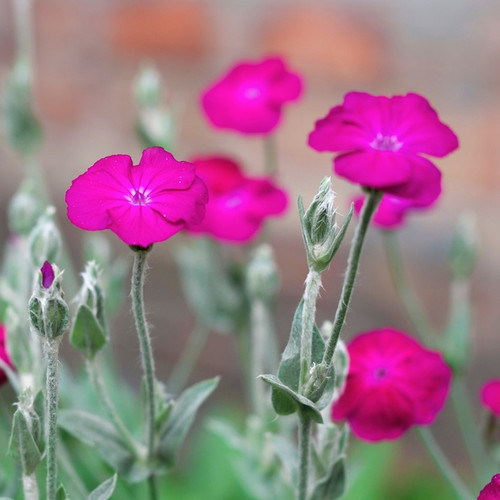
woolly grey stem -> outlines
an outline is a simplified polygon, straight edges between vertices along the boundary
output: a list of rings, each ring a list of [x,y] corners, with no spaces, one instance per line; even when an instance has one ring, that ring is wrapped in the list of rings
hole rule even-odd
[[[311,430],[311,421],[308,417],[300,416],[299,437],[299,477],[297,493],[297,500],[307,500],[308,481],[309,469],[310,446]]]

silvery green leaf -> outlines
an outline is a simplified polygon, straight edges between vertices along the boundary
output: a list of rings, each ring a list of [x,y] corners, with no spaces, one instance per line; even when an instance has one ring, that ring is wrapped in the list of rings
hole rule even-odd
[[[40,450],[37,445],[33,435],[30,423],[26,419],[26,415],[18,408],[14,414],[8,452],[21,467],[24,474],[29,475],[33,473],[40,462],[42,457]]]
[[[60,410],[58,421],[58,425],[63,429],[86,444],[96,449],[100,456],[119,473],[126,473],[132,466],[134,458],[113,425],[108,421],[89,413],[78,410]]]
[[[117,474],[114,474],[113,476],[105,481],[90,493],[87,500],[108,500],[113,493],[116,486]]]
[[[79,308],[70,335],[70,342],[72,346],[81,351],[87,359],[93,359],[96,354],[105,346],[107,342],[106,335],[93,312],[86,305],[82,304]]]
[[[60,484],[57,490],[56,495],[56,500],[70,500],[70,499],[67,494],[63,485],[61,484]]]
[[[187,433],[193,422],[197,412],[200,406],[217,387],[219,379],[213,378],[199,383],[185,390],[180,396],[176,402],[160,433],[159,442],[159,454],[169,467],[173,466],[179,449]]]
[[[310,500],[335,500],[343,495],[345,487],[345,461],[343,456],[331,464],[327,473],[314,484],[312,495],[310,496]]]

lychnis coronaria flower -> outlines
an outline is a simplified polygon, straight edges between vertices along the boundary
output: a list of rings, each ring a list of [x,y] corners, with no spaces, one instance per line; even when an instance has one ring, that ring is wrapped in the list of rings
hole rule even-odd
[[[269,134],[280,122],[283,105],[287,102],[295,100],[300,96],[302,88],[302,82],[299,76],[286,68],[282,58],[268,58],[257,62],[242,62],[235,65],[221,78],[203,92],[201,103],[206,115],[211,123],[218,128],[235,130],[247,134]]]
[[[481,389],[481,401],[483,405],[491,411],[494,415],[500,416],[500,379],[492,379],[484,384]]]
[[[244,175],[236,162],[226,157],[204,157],[191,160],[196,166],[197,173],[207,186],[209,194],[209,202],[206,209],[206,215],[201,223],[189,222],[186,227],[189,232],[209,234],[222,241],[237,243],[244,243],[249,241],[257,235],[263,223],[268,217],[278,215],[284,212],[287,206],[287,196],[284,190],[280,189],[270,178],[255,178]]]
[[[10,359],[9,355],[7,351],[6,338],[6,334],[5,327],[0,323],[0,358],[7,366],[12,367],[12,363]],[[0,385],[6,382],[7,377],[4,371],[0,365]]]
[[[109,229],[115,233],[128,245],[147,247],[153,243],[166,240],[184,228],[186,224],[199,223],[203,218],[208,197],[206,187],[202,180],[196,175],[195,166],[191,163],[176,160],[170,153],[159,147],[145,149],[138,165],[133,165],[132,159],[126,155],[112,155],[99,160],[83,174],[74,180],[66,194],[67,212],[69,220],[75,225],[82,229],[91,231]]]
[[[394,439],[398,437],[414,425],[427,425],[433,422],[437,414],[442,408],[449,390],[451,379],[451,371],[439,353],[427,349],[407,334],[390,328],[361,333],[348,344],[350,364],[345,389],[338,401],[333,404],[332,415],[334,420],[346,419],[355,435],[364,440],[375,441]]]
[[[362,186],[378,189],[394,195],[419,201],[428,204],[438,196],[440,191],[440,172],[425,156],[444,157],[458,147],[458,139],[452,130],[439,120],[437,113],[423,96],[412,93],[402,96],[373,96],[367,93],[351,92],[345,96],[343,104],[332,108],[326,117],[316,122],[315,128],[309,136],[309,145],[319,151],[341,152],[334,160],[334,169],[336,174]]]
[[[490,483],[487,484],[481,491],[477,499],[478,500],[500,500],[500,474],[495,474]]]

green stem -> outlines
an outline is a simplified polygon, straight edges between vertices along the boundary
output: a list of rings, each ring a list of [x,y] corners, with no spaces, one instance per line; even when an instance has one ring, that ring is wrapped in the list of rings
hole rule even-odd
[[[158,491],[156,480],[154,475],[151,475],[148,479],[148,484],[149,496],[150,500],[159,500]]]
[[[46,485],[46,496],[47,500],[55,500],[57,491],[57,426],[58,404],[59,366],[58,353],[60,342],[60,338],[44,338],[44,345],[47,364],[46,371],[46,412],[45,429],[46,451],[47,470]]]
[[[297,495],[297,500],[306,500],[307,498],[308,483],[310,450],[311,427],[311,420],[304,416],[300,416],[299,437],[299,477]]]
[[[370,190],[365,200],[356,229],[350,250],[347,265],[347,271],[345,275],[341,295],[336,312],[332,330],[332,334],[328,341],[323,358],[323,363],[328,367],[331,362],[335,349],[345,318],[349,305],[358,268],[364,240],[370,221],[382,197],[383,193],[377,190]]]
[[[257,415],[263,415],[266,407],[266,388],[262,381],[258,380],[258,376],[264,373],[266,368],[267,339],[272,339],[274,334],[271,324],[271,319],[268,307],[264,301],[258,298],[254,298],[251,302],[250,321],[251,347],[251,361],[250,363],[252,387],[252,397],[253,409]]]
[[[86,360],[86,366],[90,381],[108,415],[123,439],[124,443],[132,454],[137,458],[139,458],[143,455],[136,442],[119,416],[115,408],[103,381],[99,365],[95,357],[91,360]]]
[[[23,474],[22,477],[23,488],[24,500],[39,500],[39,491],[35,473],[28,475]]]
[[[303,303],[301,341],[300,364],[299,393],[307,382],[307,378],[311,365],[312,357],[313,330],[315,325],[316,305],[321,284],[321,273],[314,270],[310,269],[307,276],[305,288],[303,296]]]
[[[147,461],[151,466],[155,457],[155,397],[154,384],[155,386],[154,363],[150,335],[145,316],[144,299],[143,294],[147,255],[151,248],[151,246],[147,248],[134,247],[134,259],[132,275],[132,285],[131,292],[133,313],[140,346],[141,362],[144,374],[145,384],[146,410],[145,423],[146,431]],[[155,481],[154,473],[149,479],[149,484],[152,485]],[[156,488],[150,488],[151,498],[155,498],[153,495]]]
[[[174,391],[180,391],[185,387],[194,368],[203,350],[210,332],[210,330],[201,323],[197,323],[190,335],[185,347],[179,359],[170,376],[168,386]]]
[[[382,231],[382,238],[386,257],[390,274],[396,291],[401,301],[407,315],[413,327],[420,338],[428,345],[433,345],[429,343],[435,336],[434,330],[429,323],[417,296],[408,281],[405,272],[400,248],[398,244],[396,231]]]
[[[264,145],[265,167],[265,173],[271,176],[276,174],[278,165],[277,164],[277,154],[276,139],[274,135],[267,135],[264,139]]]
[[[470,400],[466,390],[463,377],[459,375],[455,375],[452,385],[451,392],[451,400],[457,419],[475,474],[477,480],[481,485],[487,483],[491,478],[494,473],[491,462],[488,459],[482,444],[482,439],[478,429],[478,425],[475,421],[472,414]]]
[[[458,498],[462,500],[471,500],[474,498],[465,485],[442,451],[430,430],[426,427],[418,427],[418,432],[426,447],[442,474],[448,481],[456,493]]]

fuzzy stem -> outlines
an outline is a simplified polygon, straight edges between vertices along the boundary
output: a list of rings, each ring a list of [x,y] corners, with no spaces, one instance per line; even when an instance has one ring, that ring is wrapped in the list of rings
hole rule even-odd
[[[331,363],[337,342],[343,325],[350,301],[359,264],[361,252],[365,236],[371,219],[383,195],[382,191],[371,190],[367,196],[361,212],[349,253],[347,268],[341,293],[332,329],[332,334],[327,344],[323,358],[323,362],[327,367]]]
[[[264,301],[258,298],[251,300],[250,323],[251,345],[251,361],[250,366],[251,370],[252,390],[252,397],[253,409],[257,415],[263,415],[266,407],[266,388],[262,381],[257,380],[258,376],[265,372],[266,365],[267,345],[268,339],[272,339],[274,334],[272,330],[270,313],[268,307]]]
[[[297,500],[306,500],[307,498],[308,483],[310,450],[311,427],[311,421],[308,417],[300,416],[299,437],[299,477],[297,495]]]
[[[386,257],[390,274],[396,291],[399,297],[407,315],[413,327],[418,335],[427,345],[432,345],[428,342],[435,337],[434,333],[434,329],[429,323],[418,298],[408,282],[405,272],[400,248],[397,239],[397,235],[391,231],[382,231],[382,238]]]
[[[265,173],[270,176],[275,175],[277,171],[277,154],[276,139],[274,135],[267,135],[264,139],[264,145],[265,167]]]
[[[145,382],[146,412],[146,431],[147,461],[150,465],[154,461],[155,455],[155,398],[154,383],[155,385],[154,364],[150,335],[145,316],[143,290],[147,255],[151,248],[142,248],[134,247],[134,259],[132,275],[132,285],[131,292],[133,313],[140,346],[141,362],[144,374]],[[151,499],[155,498],[154,495],[156,488],[150,488]],[[153,474],[149,479],[149,484],[154,483],[155,479]]]
[[[210,331],[207,327],[200,323],[197,323],[191,333],[179,359],[174,368],[170,376],[168,385],[171,390],[180,391],[185,387],[202,352],[208,338]]]
[[[55,500],[57,491],[57,427],[59,368],[58,353],[60,342],[60,338],[44,338],[44,346],[47,364],[46,371],[46,418],[45,429],[46,451],[47,470],[46,485],[46,496],[47,500]]]
[[[472,494],[470,493],[460,477],[450,463],[439,446],[430,430],[426,427],[419,427],[418,430],[420,436],[423,442],[442,474],[448,481],[456,493],[458,498],[462,500],[472,500],[473,498]]]
[[[109,417],[122,437],[124,443],[132,454],[137,458],[139,458],[143,455],[140,450],[137,443],[130,433],[117,412],[110,397],[103,380],[99,365],[95,357],[91,360],[86,360],[86,366],[90,381]]]
[[[321,284],[321,274],[310,268],[306,280],[306,284],[303,296],[303,303],[301,341],[300,362],[300,374],[299,383],[300,387],[299,392],[303,388],[307,381],[307,376],[311,367],[312,357],[312,347],[313,331],[315,323],[316,308],[316,304]]]
[[[39,491],[35,473],[31,473],[33,474],[27,475],[23,474],[22,478],[23,488],[24,500],[39,500]]]

